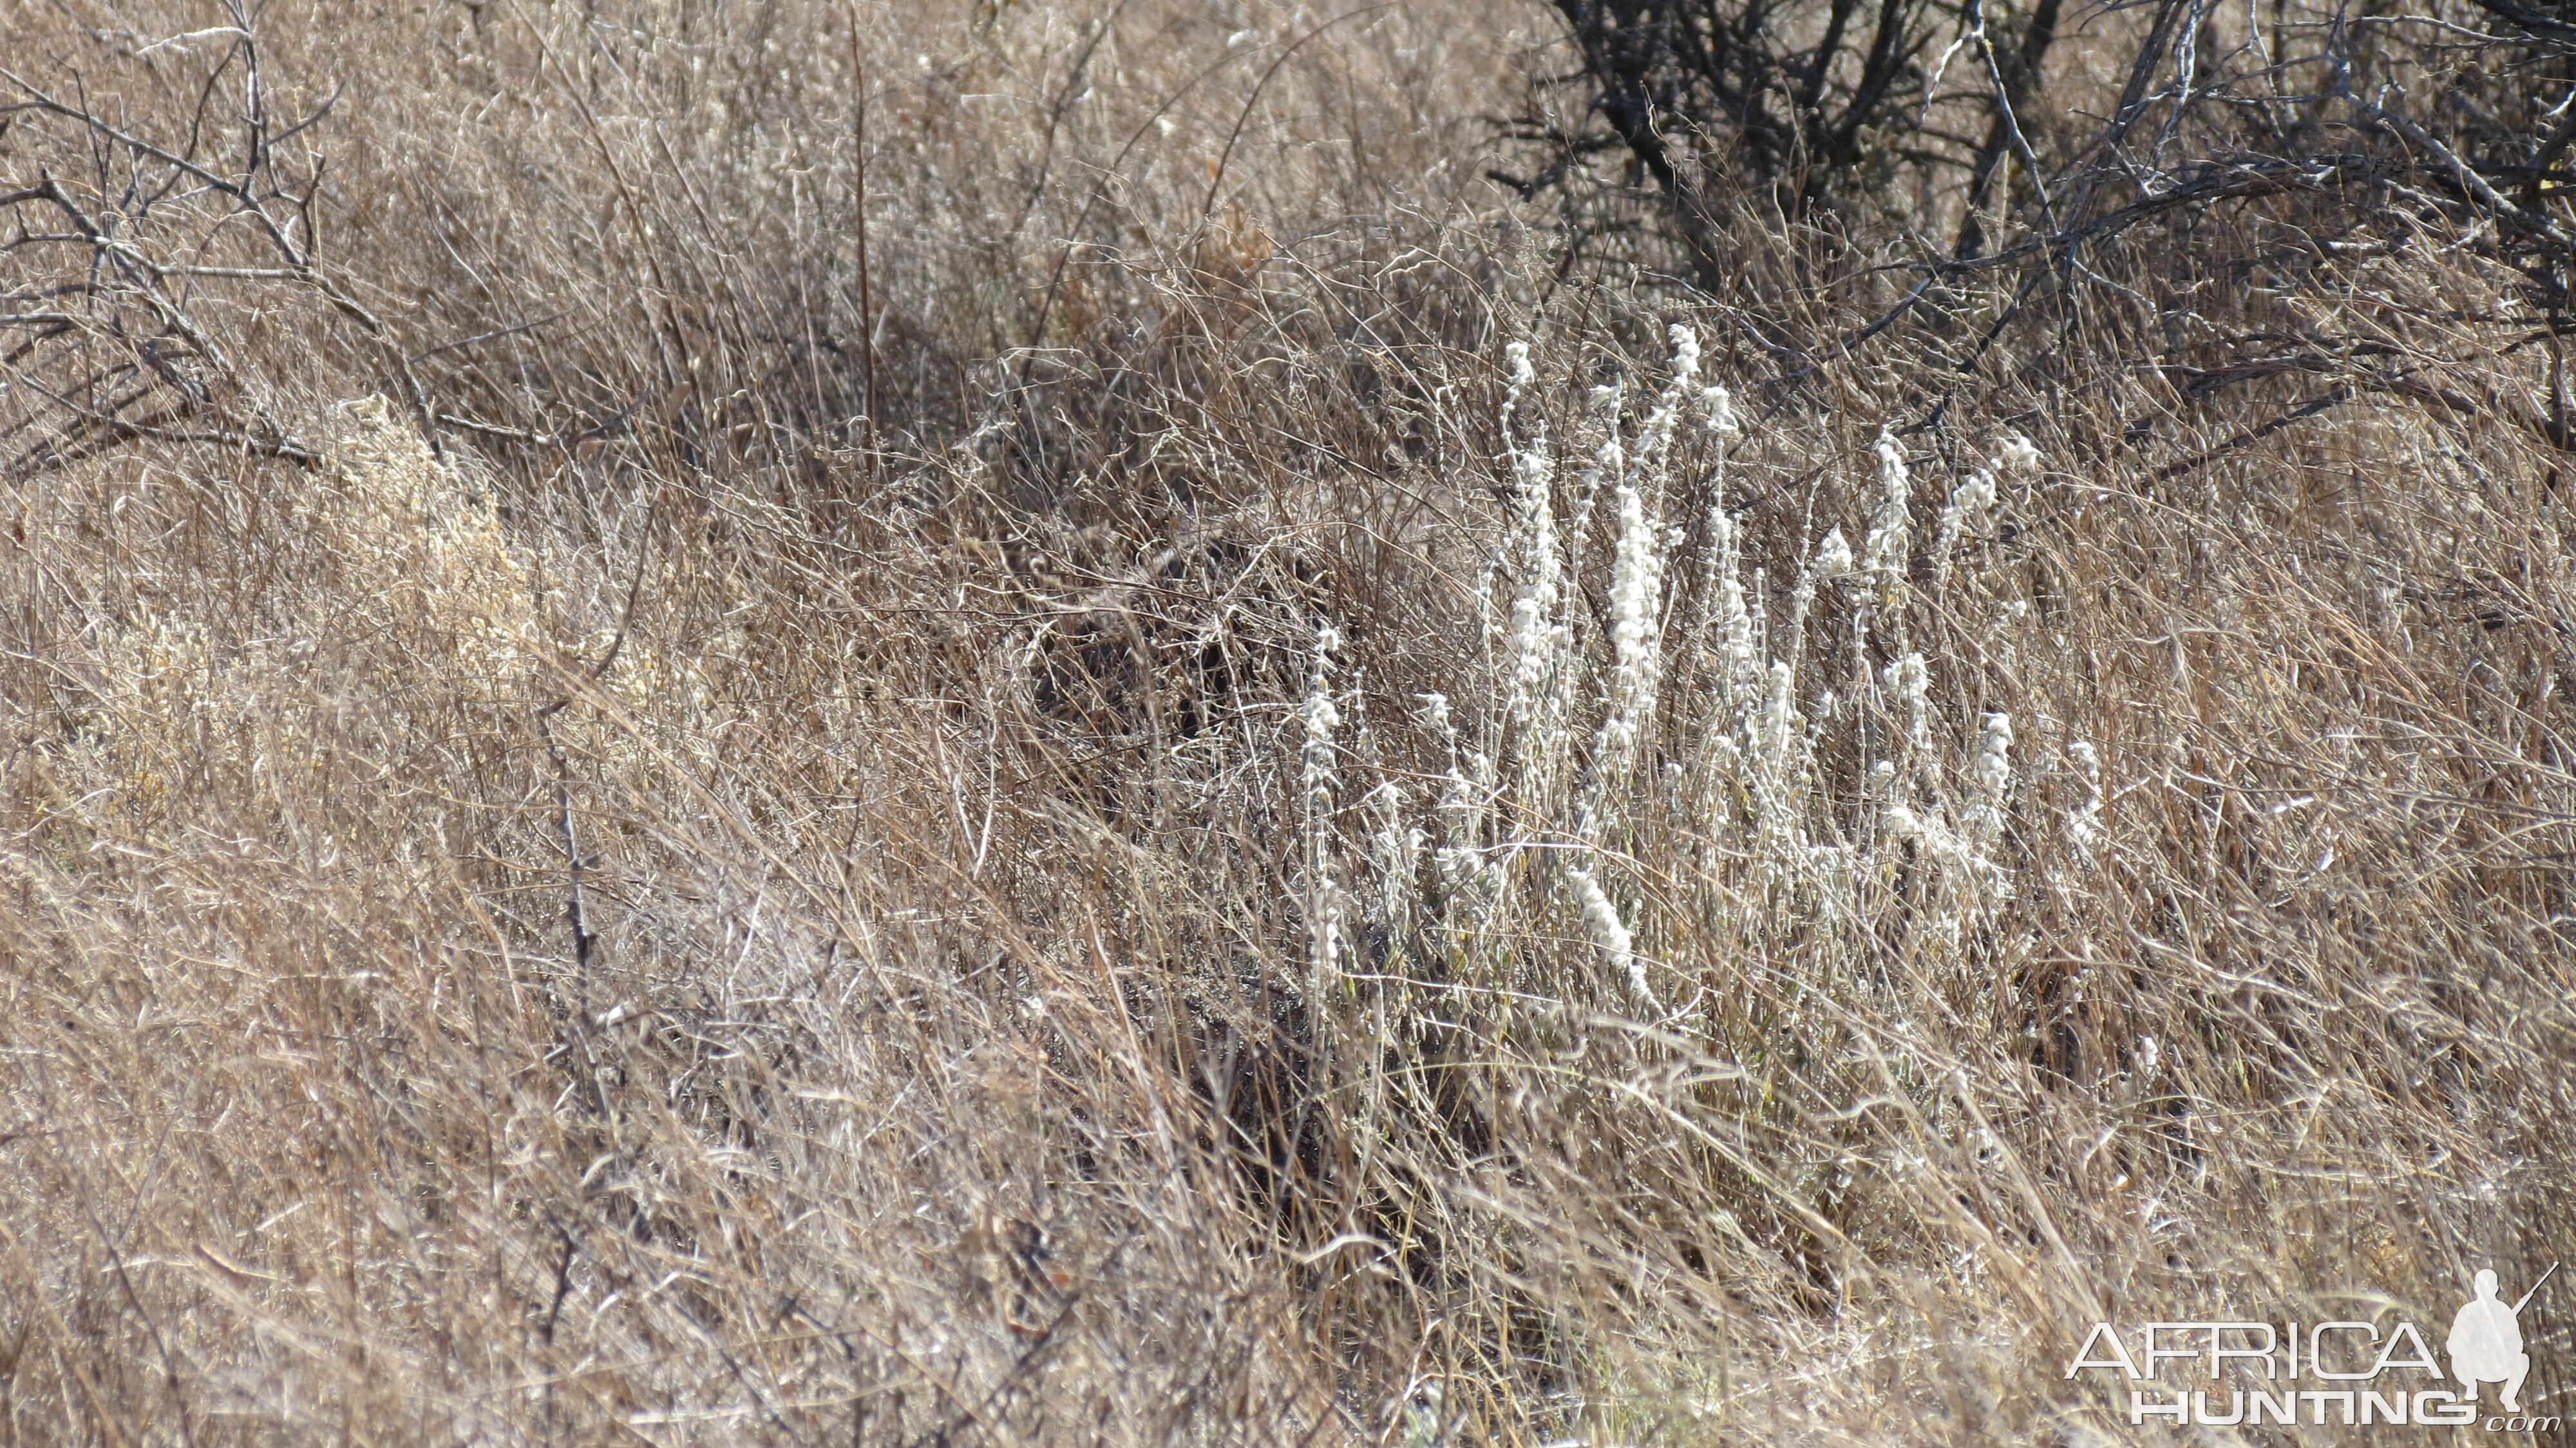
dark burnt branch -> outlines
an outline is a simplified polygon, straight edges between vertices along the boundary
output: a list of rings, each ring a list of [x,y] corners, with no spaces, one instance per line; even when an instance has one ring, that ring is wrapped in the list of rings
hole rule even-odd
[[[16,255],[22,281],[0,299],[0,328],[8,331],[0,372],[12,385],[0,401],[0,438],[34,436],[43,440],[0,459],[0,474],[17,477],[55,470],[135,439],[224,447],[303,463],[315,455],[262,412],[259,387],[240,374],[223,341],[235,318],[277,309],[278,286],[314,297],[377,357],[390,389],[410,408],[434,451],[442,450],[436,414],[407,354],[387,325],[320,261],[314,214],[323,166],[306,148],[286,145],[331,114],[340,91],[301,116],[275,114],[250,19],[235,6],[230,42],[193,84],[193,111],[167,140],[112,121],[90,103],[88,77],[67,67],[58,86],[0,66],[0,126],[40,168],[35,176],[0,177],[0,251]]]
[[[2576,23],[2521,0],[2432,0],[2395,15],[2310,6],[2295,26],[2252,32],[2203,0],[2153,0],[2103,17],[2100,114],[2048,104],[2064,0],[1962,0],[1955,10],[1915,0],[1559,0],[1593,117],[1609,134],[1528,130],[1553,156],[1531,183],[1497,173],[1529,197],[1563,177],[1584,175],[1588,146],[1621,149],[1657,199],[1701,292],[1734,299],[1736,329],[1777,359],[1769,406],[1778,407],[1835,360],[1892,343],[1946,359],[1924,372],[1929,413],[1989,368],[2002,338],[2023,335],[2041,359],[2076,332],[2131,371],[2172,355],[2179,335],[2208,331],[2194,298],[2242,278],[2214,276],[2202,235],[2252,226],[2268,234],[2267,286],[2344,297],[2367,257],[2423,239],[2497,269],[2554,328],[2576,271],[2576,188],[2565,158],[2576,149]],[[1830,249],[1873,215],[1926,210],[1956,229],[1945,253],[1908,238],[1913,257],[1860,256],[1838,279],[1747,298],[1737,233],[1789,224]],[[1905,290],[1879,290],[1867,324],[1812,336],[1818,290],[1871,289],[1873,272],[1913,271]],[[2278,356],[2219,353],[2178,395],[2189,406],[2283,371]],[[2431,401],[2478,395],[2476,385],[2397,380],[2337,363],[2337,383]],[[2507,406],[2514,420],[2566,446],[2567,426]],[[1602,228],[1613,218],[1570,208],[1569,226]],[[2512,338],[2498,335],[2477,356],[2500,357]]]
[[[1766,191],[1793,217],[1827,202],[1864,156],[1863,138],[1921,96],[1923,84],[1918,59],[1932,32],[1929,0],[1826,0],[1812,43],[1791,38],[1806,31],[1805,7],[1750,0],[1735,4],[1656,0],[1557,0],[1593,91],[1592,106],[1661,196],[1704,269],[1721,264],[1707,230],[1715,197],[1749,188]]]

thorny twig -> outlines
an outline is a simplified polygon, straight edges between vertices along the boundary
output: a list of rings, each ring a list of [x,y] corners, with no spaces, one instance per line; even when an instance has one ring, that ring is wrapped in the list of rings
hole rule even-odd
[[[0,475],[25,477],[57,470],[136,438],[221,447],[310,465],[318,456],[268,416],[253,380],[244,376],[216,334],[213,283],[283,284],[309,292],[356,329],[413,415],[434,456],[445,456],[437,417],[413,363],[388,326],[319,261],[314,210],[325,162],[308,148],[299,172],[283,170],[286,145],[332,112],[340,90],[301,117],[272,116],[252,17],[235,4],[232,25],[201,33],[230,38],[200,87],[185,141],[164,143],[104,118],[88,101],[82,73],[70,71],[71,91],[62,94],[4,66],[0,81],[15,98],[0,104],[0,125],[23,133],[42,120],[68,122],[87,144],[62,148],[87,167],[80,179],[45,168],[34,178],[0,179],[0,212],[16,224],[0,251],[59,258],[49,284],[0,294],[0,327],[30,327],[35,334],[0,358],[17,403],[0,408],[0,437],[30,432],[42,439],[0,463]],[[211,141],[227,134],[241,158],[237,168],[200,157]],[[228,129],[217,121],[230,74],[239,117]],[[43,310],[8,311],[9,303],[44,302]],[[176,426],[199,416],[213,425]]]

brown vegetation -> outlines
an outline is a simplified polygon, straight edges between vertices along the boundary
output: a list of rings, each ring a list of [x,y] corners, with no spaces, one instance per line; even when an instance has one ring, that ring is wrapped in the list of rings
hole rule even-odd
[[[1991,159],[1974,89],[1944,150],[1790,193],[1621,175],[1555,13],[1492,0],[1319,12],[1268,3],[877,7],[496,3],[376,10],[0,4],[0,707],[0,1443],[1342,1443],[2164,1440],[2061,1369],[2095,1319],[2445,1320],[2482,1264],[2518,1288],[2576,1250],[2576,757],[2565,309],[2564,55],[2526,25],[2508,92],[2448,91],[2532,157],[2505,214],[2413,138],[2371,131],[2330,185],[2266,172],[2166,83],[2176,55],[2224,76],[2243,16],[2067,12],[2021,162]],[[2142,46],[2159,55],[2131,122],[2202,140],[2182,198],[2096,143]],[[2576,1378],[2576,1314],[2545,1293],[2523,1319],[2541,1412]],[[2379,78],[2419,93],[2498,54],[2409,38]],[[2394,20],[2270,6],[2272,44]],[[1673,385],[1678,324],[1727,398]],[[1960,13],[1906,8],[1946,46]]]

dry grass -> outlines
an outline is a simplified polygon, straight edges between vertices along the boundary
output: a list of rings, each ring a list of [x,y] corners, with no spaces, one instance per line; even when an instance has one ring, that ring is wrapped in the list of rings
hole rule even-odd
[[[861,12],[877,412],[856,285],[849,12],[809,3],[262,13],[262,104],[297,117],[345,82],[335,113],[262,162],[293,192],[325,157],[300,277],[155,274],[9,366],[0,668],[0,1443],[1607,1443],[2164,1440],[2061,1371],[2086,1325],[2224,1314],[2443,1322],[2477,1265],[2522,1284],[2576,1250],[2576,980],[2576,671],[2566,463],[2546,434],[2556,337],[2511,344],[2514,286],[2431,225],[2301,261],[2308,289],[2242,285],[2303,234],[2295,199],[2250,203],[2191,248],[2121,261],[2214,329],[2335,328],[2366,348],[2206,389],[2082,307],[1961,367],[1932,333],[1849,349],[1787,386],[1757,337],[1841,337],[1903,292],[1859,241],[1740,222],[1740,295],[1684,302],[1650,241],[1599,230],[1569,256],[1558,214],[1480,179],[1553,34],[1542,13],[1476,0],[1358,13],[1139,1]],[[207,154],[238,156],[249,73],[213,11],[0,8],[18,75],[166,148],[212,89]],[[58,113],[20,111],[0,141],[0,192],[52,176],[160,266],[275,270],[274,249],[202,185],[136,204],[166,170]],[[87,374],[205,398],[193,421],[116,430],[56,405]],[[1672,321],[1696,326],[1741,428],[1715,432],[1695,391],[1655,446]],[[2565,1409],[2576,1318],[2545,1295],[2524,1318],[2541,1412]],[[93,245],[22,240],[0,257],[12,307],[88,267]],[[185,307],[208,348],[144,357],[156,297]],[[1513,338],[1533,373],[1501,422]]]

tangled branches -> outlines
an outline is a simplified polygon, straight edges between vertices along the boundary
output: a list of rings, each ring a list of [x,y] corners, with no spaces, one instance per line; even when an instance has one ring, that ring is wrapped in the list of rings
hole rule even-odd
[[[321,261],[315,213],[325,168],[318,152],[294,144],[328,115],[339,93],[292,117],[276,110],[248,14],[235,4],[229,23],[146,47],[132,56],[165,85],[191,85],[196,93],[183,140],[164,142],[117,124],[71,69],[66,90],[0,67],[12,97],[0,107],[0,166],[30,166],[36,174],[0,177],[0,210],[9,216],[0,286],[0,446],[0,475],[17,478],[53,471],[132,439],[202,444],[306,462],[316,454],[279,421],[261,383],[238,366],[225,332],[276,324],[280,286],[313,299],[360,334],[437,447],[420,383],[384,325]],[[192,41],[222,46],[200,75],[184,74]]]
[[[2334,358],[2331,397],[2434,390],[2571,447],[2562,361],[2576,233],[2568,155],[2576,139],[2576,27],[2510,0],[2457,0],[2398,17],[2336,4],[2274,5],[2266,16],[2182,0],[2067,14],[2056,0],[2021,9],[1991,1],[1686,5],[1663,0],[1561,0],[1589,109],[1609,133],[1568,125],[1537,133],[1568,152],[1624,150],[1680,245],[1694,291],[1743,304],[1749,339],[1781,361],[1776,384],[1792,390],[1833,360],[1902,337],[1917,358],[1933,430],[1946,398],[1980,372],[2039,377],[2081,330],[2089,355],[2118,360],[2100,376],[2184,369],[2196,401],[2222,385],[2282,374],[2281,357]],[[2475,352],[2424,353],[2405,336],[2433,304],[2368,265],[2408,247],[2475,270],[2525,303],[2512,314],[2470,319],[2484,334]],[[1832,275],[1753,278],[1734,230],[1781,223],[1820,243]],[[2472,377],[2497,358],[2539,345],[2553,361],[2546,408]],[[1867,303],[1872,320],[1819,337],[1802,318],[1818,288]],[[2106,44],[2081,66],[2051,63],[2060,31],[2081,24]]]

